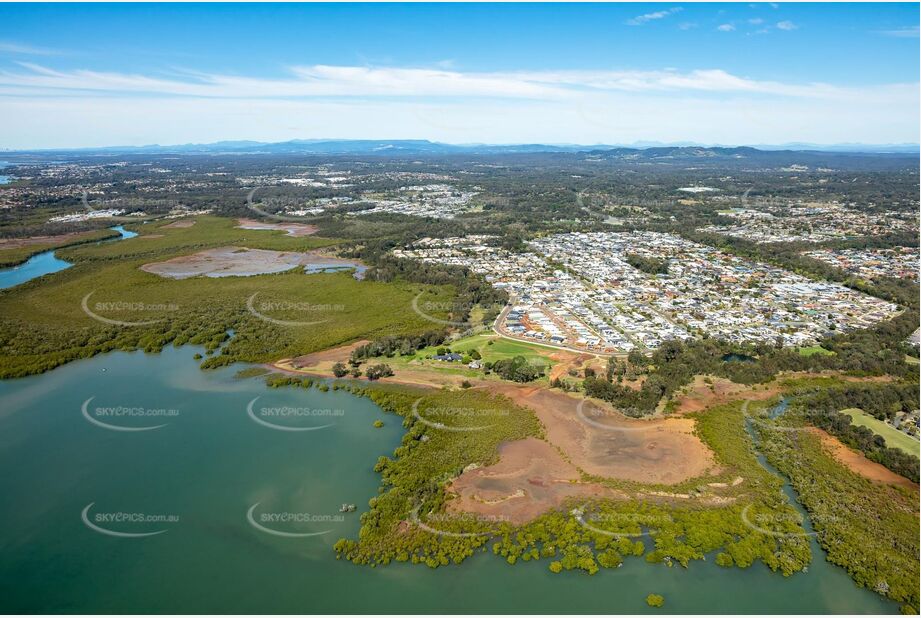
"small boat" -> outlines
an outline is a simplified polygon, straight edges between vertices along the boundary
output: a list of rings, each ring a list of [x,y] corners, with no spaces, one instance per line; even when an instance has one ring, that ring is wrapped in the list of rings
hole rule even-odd
[[[353,512],[356,510],[356,505],[343,503],[340,508],[340,513]]]

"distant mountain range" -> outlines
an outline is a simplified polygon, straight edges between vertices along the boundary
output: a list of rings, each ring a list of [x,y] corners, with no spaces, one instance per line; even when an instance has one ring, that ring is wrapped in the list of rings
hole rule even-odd
[[[300,154],[405,156],[417,154],[422,155],[563,153],[634,154],[640,159],[668,157],[695,158],[706,157],[757,158],[760,153],[783,151],[876,154],[919,154],[919,144],[890,144],[882,145],[848,144],[823,145],[804,143],[734,147],[705,145],[693,143],[673,143],[641,142],[625,145],[523,144],[504,145],[484,144],[451,144],[420,140],[363,140],[311,139],[269,143],[253,141],[223,141],[206,144],[120,146],[96,148],[50,149],[23,151],[4,150],[0,152],[45,154],[54,153],[86,154],[93,153],[116,154]]]

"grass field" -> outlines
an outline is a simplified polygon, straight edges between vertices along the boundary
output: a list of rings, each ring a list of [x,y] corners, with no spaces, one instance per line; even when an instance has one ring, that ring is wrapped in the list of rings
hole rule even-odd
[[[253,248],[295,250],[327,245],[336,241],[311,237],[285,237],[284,232],[235,229],[236,221],[203,216],[190,228],[165,228],[163,223],[135,226],[142,236],[111,243],[66,249],[75,266],[0,293],[0,377],[10,377],[43,371],[68,361],[115,349],[159,351],[165,344],[201,343],[216,355],[205,363],[210,367],[237,361],[265,362],[325,349],[363,338],[420,333],[434,326],[412,310],[412,299],[422,291],[424,300],[448,302],[454,291],[446,287],[355,280],[350,272],[305,275],[299,268],[279,274],[242,277],[170,279],[139,270],[140,265],[198,251],[204,247],[236,244]],[[117,325],[106,320],[131,323]]]
[[[814,346],[803,347],[798,349],[800,356],[825,355],[834,355],[835,353],[815,344]]]
[[[522,356],[532,363],[552,364],[548,356],[553,353],[553,349],[541,347],[524,342],[520,342],[504,338],[490,332],[486,332],[461,339],[451,342],[450,346],[453,351],[464,352],[474,349],[480,353],[484,362],[493,362],[517,356]]]
[[[884,438],[888,447],[897,448],[916,457],[921,457],[921,443],[900,431],[892,427],[886,423],[868,415],[858,408],[851,408],[840,411],[841,413],[849,415],[852,419],[852,424],[860,426],[866,427],[878,435]]]
[[[460,362],[449,362],[433,360],[429,357],[436,355],[439,348],[446,347],[457,353],[466,354],[472,350],[477,350],[480,354],[482,363],[491,362],[521,356],[525,357],[529,363],[545,367],[545,375],[555,363],[548,357],[554,350],[505,339],[491,332],[484,332],[438,346],[422,348],[414,354],[405,356],[396,355],[385,360],[399,375],[401,371],[412,370],[434,371],[439,374],[454,375],[468,378],[489,379],[482,370],[469,368]],[[545,377],[538,380],[538,382],[545,382],[549,379]]]

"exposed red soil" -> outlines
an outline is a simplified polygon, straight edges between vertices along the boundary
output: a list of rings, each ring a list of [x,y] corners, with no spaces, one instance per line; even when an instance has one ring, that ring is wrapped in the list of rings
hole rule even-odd
[[[808,430],[820,437],[823,446],[835,459],[853,472],[870,480],[876,482],[918,489],[919,486],[908,479],[890,470],[884,466],[868,459],[863,453],[851,449],[835,437],[821,429],[809,426]]]

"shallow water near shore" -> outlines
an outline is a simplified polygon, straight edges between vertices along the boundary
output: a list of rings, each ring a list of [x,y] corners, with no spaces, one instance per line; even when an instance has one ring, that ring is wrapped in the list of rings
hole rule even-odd
[[[10,288],[44,275],[54,273],[72,267],[72,263],[56,257],[54,250],[39,253],[31,257],[24,263],[10,268],[0,269],[0,289]],[[137,233],[124,229],[121,225],[110,228],[121,233],[118,238],[104,240],[99,242],[108,242],[135,237]]]
[[[485,612],[508,613],[656,613],[644,603],[647,593],[663,594],[669,613],[896,613],[897,606],[869,591],[856,588],[844,571],[825,562],[822,552],[815,553],[808,572],[785,578],[758,564],[748,569],[722,569],[709,560],[683,569],[628,559],[623,567],[589,576],[581,572],[551,574],[545,561],[512,565],[488,552],[460,564],[434,570],[422,565],[397,564],[373,568],[336,560],[331,546],[341,537],[355,537],[369,498],[375,495],[381,478],[371,469],[379,456],[392,453],[404,432],[398,417],[384,413],[370,401],[344,392],[265,387],[260,378],[234,379],[241,365],[203,373],[191,356],[200,348],[167,348],[160,354],[114,353],[72,363],[45,374],[0,383],[0,558],[0,612],[130,613],[346,613]],[[339,513],[341,504],[357,504],[356,513]],[[283,428],[278,430],[253,420],[253,415]],[[149,536],[113,536],[92,527],[124,534]],[[315,536],[280,536],[270,531]]]

